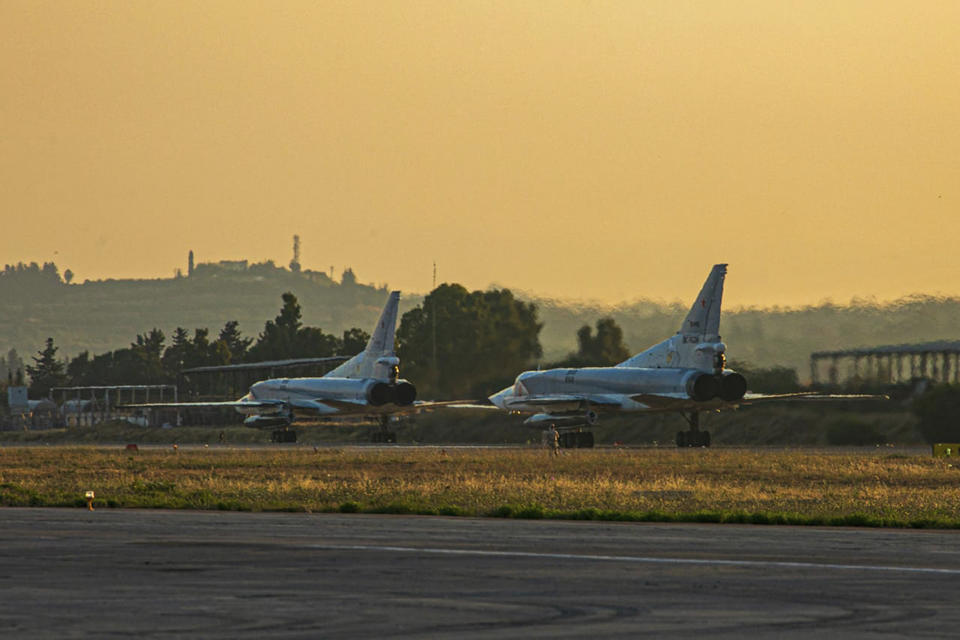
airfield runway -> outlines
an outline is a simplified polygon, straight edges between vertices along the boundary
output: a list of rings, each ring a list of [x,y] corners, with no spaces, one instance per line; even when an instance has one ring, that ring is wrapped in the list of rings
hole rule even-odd
[[[145,636],[353,638],[360,637],[634,637],[641,633],[678,637],[708,632],[711,637],[807,637],[811,634],[856,637],[956,637],[960,624],[960,532],[930,531],[538,521],[391,516],[118,510],[0,509],[0,637]]]

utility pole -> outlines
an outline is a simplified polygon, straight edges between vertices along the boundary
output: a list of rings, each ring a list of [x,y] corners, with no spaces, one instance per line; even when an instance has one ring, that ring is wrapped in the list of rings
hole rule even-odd
[[[432,320],[432,362],[433,380],[434,394],[438,387],[437,353],[436,338],[436,297],[432,302],[431,314]],[[431,295],[436,291],[437,271],[436,263],[434,260],[433,265],[433,286],[431,291]]]

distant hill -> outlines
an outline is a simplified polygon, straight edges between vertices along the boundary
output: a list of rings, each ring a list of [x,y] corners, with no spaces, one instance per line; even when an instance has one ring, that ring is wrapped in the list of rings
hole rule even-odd
[[[281,293],[292,290],[302,306],[304,324],[319,327],[328,333],[338,333],[355,326],[368,330],[386,300],[387,289],[349,281],[335,283],[326,274],[308,271],[295,273],[268,263],[245,266],[198,265],[191,276],[164,279],[91,281],[67,285],[58,278],[37,278],[25,273],[0,275],[0,346],[5,350],[14,347],[25,360],[40,348],[46,337],[53,337],[63,356],[74,355],[84,350],[99,353],[129,345],[137,335],[157,326],[169,338],[176,327],[208,327],[214,335],[227,321],[237,320],[243,335],[256,337],[266,321],[275,318],[282,304]],[[415,306],[420,298],[403,300],[402,310]]]
[[[129,345],[137,335],[157,326],[169,337],[175,327],[207,327],[215,334],[227,321],[237,320],[244,335],[256,337],[266,321],[278,315],[283,291],[293,291],[302,306],[304,324],[337,334],[354,326],[368,331],[385,300],[387,288],[358,283],[349,271],[339,284],[324,273],[311,271],[293,272],[269,262],[249,265],[241,261],[198,265],[189,276],[164,279],[87,281],[81,284],[66,284],[52,264],[9,267],[0,274],[0,354],[14,347],[27,362],[48,336],[53,337],[64,358],[86,350],[98,353]],[[809,353],[818,350],[960,338],[960,299],[918,295],[887,303],[855,301],[848,305],[823,304],[799,308],[757,308],[725,310],[720,331],[729,348],[727,357],[759,367],[782,365],[796,368],[802,380],[809,377]],[[518,297],[537,303],[544,326],[541,335],[545,362],[557,361],[576,349],[576,330],[584,324],[593,325],[599,317],[612,316],[623,329],[625,341],[634,353],[675,333],[687,310],[684,304],[642,300],[615,307],[552,300],[518,292]],[[404,295],[401,304],[401,313],[421,303],[421,295]]]

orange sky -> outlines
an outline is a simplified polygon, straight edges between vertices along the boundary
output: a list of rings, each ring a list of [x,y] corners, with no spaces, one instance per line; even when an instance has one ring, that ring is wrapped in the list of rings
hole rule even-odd
[[[482,288],[492,283],[554,296],[616,302],[640,297],[690,299],[715,261],[731,263],[726,299],[732,304],[793,304],[871,294],[885,300],[909,292],[960,293],[960,2],[691,2],[353,1],[343,2],[92,2],[0,0],[0,262],[53,260],[84,278],[170,276],[193,248],[199,261],[247,257],[288,263],[292,234],[300,233],[305,268],[353,267],[360,279],[420,292],[430,289],[432,260],[439,262],[440,279]]]

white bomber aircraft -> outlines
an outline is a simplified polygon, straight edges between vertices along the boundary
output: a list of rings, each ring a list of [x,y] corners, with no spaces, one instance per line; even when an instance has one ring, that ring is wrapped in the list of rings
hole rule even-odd
[[[677,446],[710,446],[710,433],[699,429],[699,412],[731,409],[744,405],[773,400],[800,399],[809,400],[878,398],[883,396],[847,395],[821,395],[812,392],[769,395],[747,393],[747,381],[741,374],[726,368],[726,345],[721,341],[719,329],[723,288],[727,264],[716,264],[712,269],[698,297],[675,335],[612,367],[596,367],[527,371],[520,374],[513,385],[489,397],[494,406],[513,412],[534,414],[524,422],[529,426],[558,428],[566,446],[593,447],[593,434],[581,428],[596,424],[599,412],[680,412],[686,419],[691,429],[676,433]]]
[[[408,413],[449,403],[416,402],[416,387],[409,381],[399,378],[399,360],[394,351],[395,331],[400,291],[393,291],[389,295],[376,326],[364,350],[321,377],[268,379],[254,383],[247,394],[237,401],[130,404],[123,408],[192,408],[231,407],[248,416],[244,421],[245,426],[286,430],[297,417],[328,417],[370,415],[380,416],[383,440],[393,441],[395,437],[386,427],[389,416]],[[274,433],[279,439],[294,440],[296,435],[284,437]]]

